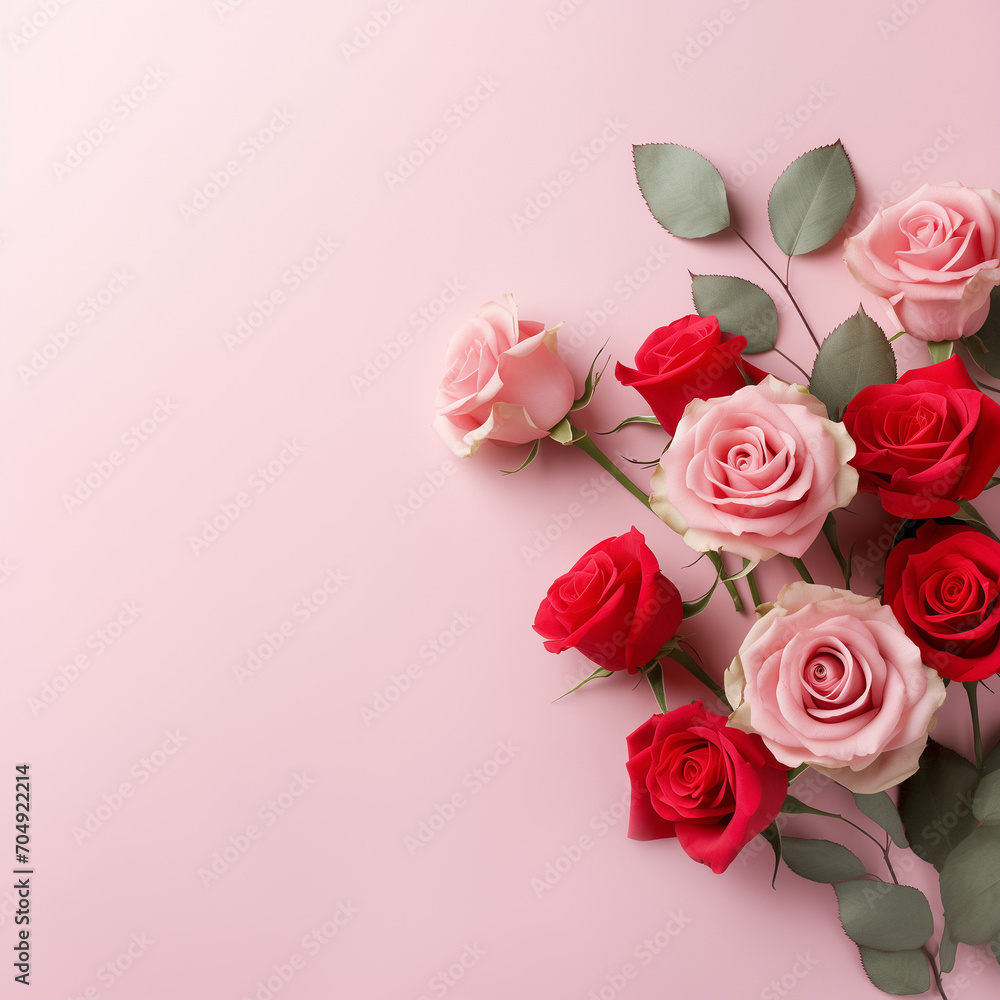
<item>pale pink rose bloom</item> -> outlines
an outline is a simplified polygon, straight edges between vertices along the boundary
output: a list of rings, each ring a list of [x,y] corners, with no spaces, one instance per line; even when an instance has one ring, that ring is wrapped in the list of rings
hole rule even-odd
[[[990,189],[973,189],[951,182],[937,185],[926,184],[902,202],[882,207],[863,232],[845,241],[844,260],[855,279],[869,291],[882,298],[895,327],[923,341],[950,341],[977,332],[988,315],[990,290],[1000,283],[1000,194]]]
[[[518,320],[513,296],[507,295],[505,304],[489,302],[451,338],[446,354],[446,372],[437,394],[434,428],[459,457],[471,457],[485,439],[504,445],[518,445],[542,438],[569,412],[575,398],[574,380],[570,371],[557,354],[557,329],[546,330],[542,323]]]
[[[758,562],[780,553],[800,558],[819,534],[828,512],[847,505],[857,492],[858,474],[849,464],[856,447],[842,424],[829,420],[825,404],[802,389],[769,376],[763,382],[738,389],[732,396],[690,401],[651,480],[651,506],[655,513],[697,551],[727,550]]]
[[[726,696],[735,707],[728,724],[760,735],[777,760],[793,768],[804,762],[854,792],[869,794],[887,789],[915,773],[937,710],[945,699],[945,687],[939,675],[922,664],[919,648],[908,638],[891,611],[876,599],[843,590],[797,582],[783,588],[774,604],[749,631],[725,677]]]

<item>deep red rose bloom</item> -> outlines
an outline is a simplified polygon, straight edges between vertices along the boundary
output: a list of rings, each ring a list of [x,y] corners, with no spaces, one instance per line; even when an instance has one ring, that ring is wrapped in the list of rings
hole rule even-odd
[[[894,384],[869,386],[858,393],[846,408],[842,421],[858,447],[851,464],[860,472],[859,489],[878,494],[885,511],[902,517],[923,519],[948,516],[958,509],[955,500],[977,498],[1000,465],[1000,406],[977,388],[957,355],[943,362],[907,372]]]
[[[894,547],[886,561],[884,603],[891,607],[903,629],[921,651],[923,662],[946,678],[964,682],[984,679],[1000,670],[1000,544],[970,526],[944,525],[931,521],[920,526],[914,538],[904,540]]]
[[[639,531],[633,526],[628,533],[603,540],[589,550],[571,569],[552,584],[537,611],[533,627],[545,640],[545,649],[557,653],[574,647],[603,668],[633,673],[655,658],[661,647],[675,635],[683,614],[681,598],[674,584],[660,573],[658,562]]]
[[[722,343],[720,327],[715,316],[688,315],[654,331],[640,347],[635,357],[635,369],[617,362],[615,373],[617,379],[624,385],[634,387],[642,395],[665,430],[672,436],[688,402],[694,400],[728,396],[746,384],[737,364],[742,351],[747,345],[747,339],[738,335]]]
[[[758,735],[727,727],[727,717],[707,712],[700,701],[651,718],[628,737],[628,772],[633,783],[628,837],[641,840],[676,837],[684,851],[695,860],[710,866],[716,874],[725,871],[747,843],[768,827],[780,811],[788,790],[788,769],[777,762]]]

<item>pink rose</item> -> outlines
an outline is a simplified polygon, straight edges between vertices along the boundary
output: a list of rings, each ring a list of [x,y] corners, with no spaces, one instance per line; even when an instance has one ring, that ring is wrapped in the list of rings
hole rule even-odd
[[[968,188],[953,182],[936,185],[926,184],[902,202],[883,207],[861,233],[845,241],[844,260],[855,279],[867,290],[881,297],[897,327],[923,341],[954,340],[977,332],[988,316],[990,290],[1000,283],[1000,194],[993,190]]]
[[[802,389],[769,376],[758,385],[746,386],[727,397],[692,401],[686,408],[671,443],[651,478],[651,506],[655,513],[697,551],[729,550],[752,560],[768,559],[778,553],[800,558],[820,532],[828,512],[848,504],[857,491],[858,473],[848,465],[856,450],[843,425],[828,419],[825,404]]]
[[[576,397],[573,376],[557,355],[557,329],[546,330],[542,323],[518,320],[513,296],[507,295],[505,306],[492,301],[483,305],[475,317],[456,332],[449,343],[446,358],[447,370],[437,393],[435,429],[459,457],[471,457],[485,439],[504,445],[517,445],[543,438],[569,411]]]
[[[869,794],[889,788],[915,773],[937,710],[944,701],[945,689],[940,677],[922,663],[920,650],[907,636],[889,608],[874,599],[842,590],[797,582],[782,588],[774,605],[751,628],[725,676],[726,695],[736,708],[728,723],[735,728],[758,733],[777,760],[791,768],[804,762],[854,792]]]

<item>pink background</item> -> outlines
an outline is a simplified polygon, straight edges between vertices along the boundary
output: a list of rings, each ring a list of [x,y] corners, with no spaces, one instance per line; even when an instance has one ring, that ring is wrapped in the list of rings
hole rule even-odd
[[[514,291],[524,317],[565,324],[564,354],[580,380],[601,343],[627,361],[650,330],[691,310],[687,271],[737,273],[774,288],[763,268],[732,238],[686,243],[664,233],[645,211],[631,173],[631,143],[674,140],[698,148],[722,170],[742,230],[777,265],[764,211],[769,185],[794,156],[841,137],[859,175],[858,217],[930,180],[997,187],[1000,141],[992,114],[1000,10],[992,3],[686,3],[526,0],[494,5],[441,0],[78,2],[7,2],[2,9],[2,407],[4,484],[0,536],[5,679],[0,725],[6,766],[32,764],[33,996],[56,1000],[483,998],[876,996],[837,920],[833,891],[782,871],[772,892],[770,851],[754,843],[723,877],[689,861],[675,843],[626,839],[624,737],[654,710],[649,692],[620,677],[551,703],[590,669],[579,655],[549,656],[528,626],[547,585],[595,541],[637,525],[688,600],[704,591],[709,573],[675,537],[580,454],[550,446],[526,473],[502,477],[524,454],[487,447],[468,465],[452,459],[429,425],[447,337],[484,301]],[[865,301],[832,247],[793,264],[792,283],[817,329],[828,332]],[[719,677],[747,629],[721,595],[690,627],[709,668]],[[983,949],[961,948],[951,990],[967,1000],[997,996],[1000,970]],[[602,430],[645,406],[609,376],[583,422]],[[953,691],[938,735],[970,753],[965,701]],[[783,300],[779,346],[807,366],[811,344]],[[641,427],[607,444],[639,459],[656,456],[660,439]],[[808,820],[788,827],[836,837],[876,864],[860,838]],[[847,795],[818,781],[798,794],[840,809]],[[12,954],[11,890],[0,888],[3,954]],[[872,504],[858,501],[857,536],[883,530]],[[908,879],[932,892],[929,867],[900,860]],[[998,735],[997,700],[985,699],[987,743]],[[674,705],[701,694],[682,678],[670,684]],[[770,595],[789,574],[769,564],[761,580]],[[822,551],[806,560],[832,583],[834,566]],[[904,368],[928,362],[922,348],[898,352]],[[6,959],[0,995],[17,996]],[[13,801],[0,827],[13,842]],[[762,362],[791,377],[780,357]],[[873,593],[874,569],[857,586]]]

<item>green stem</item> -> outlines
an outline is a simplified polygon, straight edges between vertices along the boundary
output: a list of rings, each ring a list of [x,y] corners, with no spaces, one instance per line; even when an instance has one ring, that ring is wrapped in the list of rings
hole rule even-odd
[[[801,559],[794,557],[789,557],[789,560],[798,572],[802,579],[804,581],[809,584],[813,584],[814,580]]]
[[[718,699],[731,710],[731,706],[724,689],[712,679],[702,667],[687,653],[683,650],[678,648],[675,644],[672,648],[665,650],[662,655],[676,662],[715,694]]]
[[[818,351],[820,343],[790,290],[788,282],[782,279],[771,266],[743,236],[738,230],[731,226],[733,232],[764,265],[767,269],[781,285],[813,340]]]
[[[647,508],[651,509],[649,497],[624,474],[600,449],[589,435],[581,429],[571,425],[575,437],[578,432],[583,435],[573,442],[579,448],[587,454],[609,473]]]
[[[755,575],[755,571],[751,570],[746,577],[750,589],[751,595],[755,608],[760,606],[763,602],[759,590]]]
[[[581,429],[571,425],[574,437],[580,435],[573,443],[593,459],[610,474],[648,509],[651,509],[649,497],[624,474],[596,444],[590,436]],[[727,590],[732,598],[735,610],[741,612],[745,609],[734,581],[724,581]],[[707,553],[721,576],[725,577],[726,573],[719,554],[715,552]]]
[[[738,612],[742,612],[746,609],[734,581],[725,579],[727,572],[719,552],[710,550],[706,554],[715,567],[717,571],[732,599],[734,608]]]
[[[978,681],[963,682],[968,696],[972,719],[975,754],[977,768],[981,773],[983,768],[983,750],[978,705]]]
[[[934,957],[925,945],[920,949],[924,954],[931,967],[938,990],[943,1000],[949,1000],[943,985],[937,963]]]

